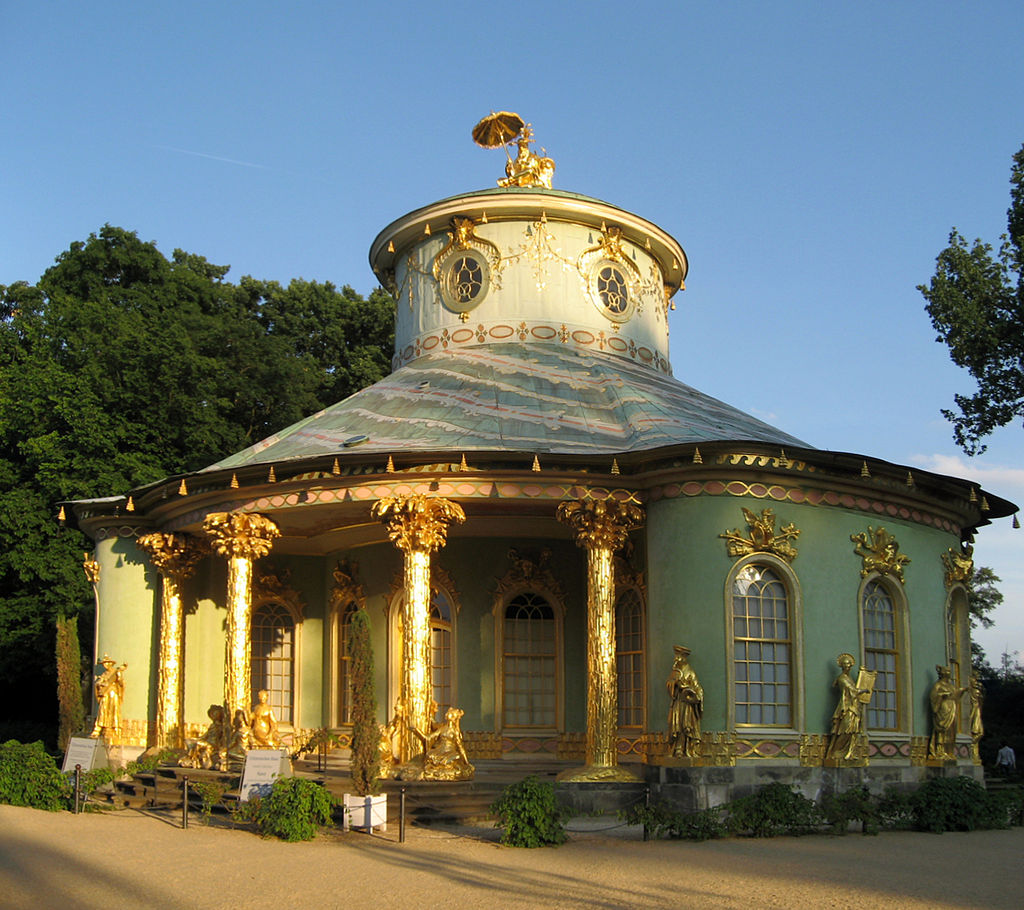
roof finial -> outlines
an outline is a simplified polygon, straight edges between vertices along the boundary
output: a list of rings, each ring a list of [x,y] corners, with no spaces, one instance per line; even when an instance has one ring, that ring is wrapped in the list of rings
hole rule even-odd
[[[534,187],[551,188],[555,164],[551,158],[539,155],[530,150],[534,135],[531,125],[525,123],[519,115],[513,112],[501,111],[492,113],[480,121],[472,130],[473,141],[485,148],[505,147],[507,159],[506,177],[497,181],[499,187]],[[515,141],[518,148],[516,157],[512,158],[507,147]]]

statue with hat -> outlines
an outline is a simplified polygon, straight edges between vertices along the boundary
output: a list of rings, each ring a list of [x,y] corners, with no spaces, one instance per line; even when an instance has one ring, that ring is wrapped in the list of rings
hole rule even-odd
[[[675,656],[666,685],[671,701],[668,716],[668,728],[672,758],[700,758],[701,720],[703,709],[703,690],[695,672],[688,661],[691,650],[681,645],[677,645],[673,648]]]
[[[104,671],[96,678],[94,689],[97,702],[97,715],[91,737],[96,738],[102,736],[111,742],[118,742],[120,734],[122,707],[125,691],[124,673],[127,664],[116,665],[115,660],[105,653],[100,662]]]
[[[840,670],[832,686],[838,689],[839,695],[832,719],[825,755],[825,763],[830,766],[838,766],[863,764],[867,754],[862,747],[864,726],[863,719],[865,705],[870,701],[877,672],[861,669],[856,682],[850,673],[856,664],[854,656],[847,652],[839,654],[836,660]]]

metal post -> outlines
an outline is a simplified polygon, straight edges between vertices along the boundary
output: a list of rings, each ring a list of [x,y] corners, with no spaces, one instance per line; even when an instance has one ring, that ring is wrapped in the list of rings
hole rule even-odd
[[[79,814],[80,810],[81,782],[81,764],[75,764],[74,781],[74,814]]]
[[[399,843],[405,843],[405,818],[406,796],[406,788],[402,787],[400,790],[400,806],[399,829]]]
[[[643,836],[642,838],[644,842],[649,841],[649,831],[647,825],[647,819],[650,813],[644,812]],[[645,809],[649,809],[650,803],[650,789],[648,786],[645,790]]]
[[[182,825],[183,829],[188,829],[189,813],[189,779],[186,774],[183,778],[183,796],[182,819]]]

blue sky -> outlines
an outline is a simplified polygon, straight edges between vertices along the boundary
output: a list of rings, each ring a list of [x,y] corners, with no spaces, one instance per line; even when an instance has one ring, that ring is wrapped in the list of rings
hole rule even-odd
[[[494,185],[504,156],[472,145],[470,127],[492,109],[518,110],[557,165],[554,186],[611,201],[654,221],[682,242],[692,268],[671,325],[675,376],[824,449],[855,452],[977,480],[994,493],[1024,505],[1024,431],[1017,425],[994,434],[986,454],[971,460],[957,450],[939,410],[974,387],[935,340],[916,285],[928,281],[951,228],[995,242],[1005,229],[1010,158],[1024,141],[1024,4],[1013,2],[810,3],[560,2],[347,5],[304,2],[69,3],[0,1],[5,60],[0,79],[6,134],[0,153],[0,283],[37,279],[58,253],[107,223],[134,230],[170,255],[176,246],[232,267],[229,277],[328,280],[368,292],[375,284],[365,256],[372,238],[392,219],[439,198]],[[1005,519],[980,533],[975,558],[1001,575],[1006,600],[995,629],[977,635],[992,657],[1024,647],[1024,535]]]

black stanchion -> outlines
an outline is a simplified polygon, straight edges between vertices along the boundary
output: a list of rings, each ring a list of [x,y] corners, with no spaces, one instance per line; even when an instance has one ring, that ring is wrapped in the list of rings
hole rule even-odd
[[[182,825],[183,829],[188,829],[189,813],[189,779],[186,774],[183,778],[183,796],[182,819]]]
[[[647,825],[647,821],[648,813],[645,813],[645,818],[643,828],[643,841],[645,842],[649,841],[649,831]],[[645,809],[649,809],[650,803],[650,789],[648,786],[645,790]]]
[[[80,764],[75,764],[74,781],[74,814],[79,814],[80,810],[81,784],[81,771],[82,769]]]
[[[402,787],[400,790],[400,803],[399,826],[399,843],[405,843],[405,818],[406,796],[406,788]]]

